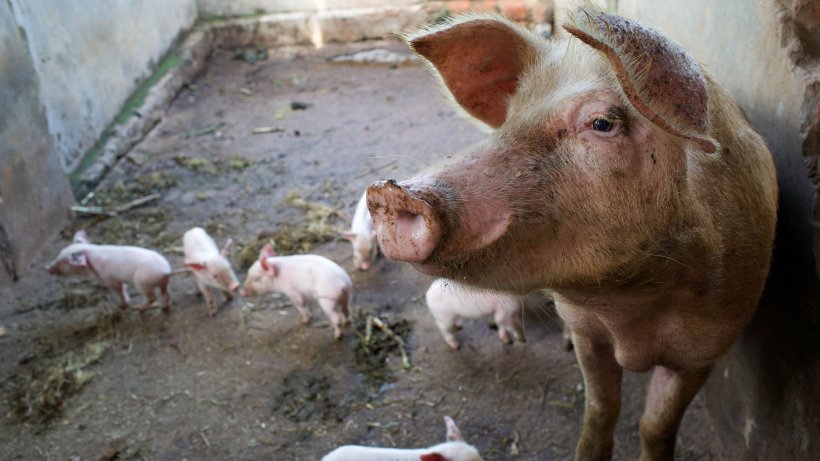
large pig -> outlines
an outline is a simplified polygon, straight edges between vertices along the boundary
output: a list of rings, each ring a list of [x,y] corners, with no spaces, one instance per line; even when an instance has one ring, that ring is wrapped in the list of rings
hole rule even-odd
[[[461,319],[493,318],[497,324],[499,338],[504,343],[509,345],[512,341],[511,334],[518,342],[525,342],[524,334],[518,314],[523,301],[522,296],[472,288],[447,279],[436,279],[426,291],[426,303],[446,343],[456,351],[461,347],[454,334],[458,330]]]
[[[357,446],[348,445],[340,447],[323,457],[321,461],[481,461],[482,459],[477,449],[466,443],[459,429],[450,416],[445,416],[446,434],[446,442],[424,449],[403,449]]]
[[[233,293],[238,289],[240,285],[226,256],[233,240],[229,239],[220,252],[213,238],[209,236],[205,230],[199,227],[195,227],[185,232],[183,236],[183,243],[185,266],[194,272],[198,288],[205,300],[209,315],[213,316],[216,312],[215,304],[209,291],[209,286],[218,289],[224,293],[227,300],[232,299]]]
[[[72,244],[62,249],[56,258],[44,268],[52,275],[89,275],[94,277],[117,294],[121,301],[120,307],[128,307],[129,300],[125,284],[132,284],[144,297],[142,308],[148,308],[156,299],[157,289],[162,297],[162,308],[167,311],[170,307],[170,297],[168,291],[168,283],[173,270],[165,258],[155,251],[132,246],[102,245],[91,244],[84,230],[79,230],[74,236]]]
[[[523,293],[540,288],[553,289],[558,312],[570,329],[585,383],[586,403],[583,428],[575,455],[578,460],[611,458],[623,369],[638,372],[654,371],[640,426],[641,460],[672,459],[677,429],[687,406],[704,383],[717,358],[725,354],[753,314],[767,276],[776,221],[777,187],[772,157],[761,137],[749,126],[738,106],[692,57],[658,31],[625,18],[581,8],[568,16],[568,38],[547,41],[498,16],[467,15],[406,35],[410,47],[427,60],[458,106],[493,130],[485,140],[445,167],[400,183],[393,180],[375,183],[368,188],[368,204],[383,253],[390,259],[408,261],[421,272],[477,286]]]
[[[266,245],[260,252],[260,258],[249,269],[244,286],[241,292],[241,296],[256,296],[272,292],[278,292],[286,295],[301,314],[303,323],[308,323],[311,318],[309,307],[310,300],[315,299],[330,321],[334,331],[334,335],[337,340],[343,335],[341,329],[349,323],[349,309],[352,292],[352,283],[348,274],[336,263],[324,257],[310,254],[286,256],[277,256],[270,245]]]
[[[367,208],[366,197],[366,191],[357,204],[352,221],[350,231],[342,233],[342,237],[352,242],[354,266],[360,270],[368,270],[375,260],[378,254],[378,249],[377,238],[372,225],[372,219]]]

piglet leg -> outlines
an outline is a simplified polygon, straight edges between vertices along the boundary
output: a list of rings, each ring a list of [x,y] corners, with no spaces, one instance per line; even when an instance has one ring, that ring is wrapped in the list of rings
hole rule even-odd
[[[170,296],[168,290],[168,284],[167,282],[159,286],[162,299],[162,309],[166,312],[170,310]]]
[[[119,307],[124,309],[128,307],[129,303],[129,297],[127,292],[126,285],[121,283],[116,283],[108,287],[117,294],[120,300]]]
[[[610,460],[613,452],[613,435],[621,404],[622,367],[616,361],[612,345],[593,341],[588,338],[573,334],[576,355],[584,378],[585,392],[585,407],[582,433],[576,449],[575,461]]]
[[[689,404],[706,380],[711,369],[676,371],[660,366],[656,366],[652,377],[644,413],[641,419],[640,428],[641,449],[639,461],[657,461],[674,460],[674,448],[676,435],[684,413]]]
[[[207,286],[201,283],[197,279],[197,286],[205,301],[208,309],[208,315],[212,317],[216,312],[216,307],[210,292]]]

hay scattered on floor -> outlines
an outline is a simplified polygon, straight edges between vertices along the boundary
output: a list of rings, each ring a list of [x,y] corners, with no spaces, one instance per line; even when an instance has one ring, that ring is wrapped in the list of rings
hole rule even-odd
[[[337,422],[342,422],[346,413],[344,407],[334,400],[331,394],[333,387],[329,378],[314,372],[305,372],[297,370],[284,378],[281,384],[276,387],[272,401],[274,414],[279,414],[294,422],[335,420]]]
[[[295,191],[290,191],[284,201],[284,205],[298,208],[304,212],[303,218],[277,225],[276,230],[261,232],[254,241],[246,242],[239,242],[236,265],[245,271],[258,259],[260,251],[265,244],[271,244],[278,254],[286,255],[310,252],[314,245],[330,241],[338,237],[340,233],[344,231],[346,218],[338,209],[322,203],[305,200]]]
[[[92,380],[94,373],[86,368],[100,360],[111,345],[108,341],[91,342],[79,350],[68,352],[51,361],[45,366],[33,369],[30,373],[11,376],[6,385],[13,414],[22,421],[40,423],[46,423],[61,413],[69,397],[77,393]]]
[[[358,369],[374,384],[381,384],[397,380],[387,362],[388,358],[392,356],[396,363],[401,363],[402,359],[398,344],[394,338],[380,329],[371,327],[368,332],[367,323],[367,318],[376,314],[372,311],[360,309],[352,320],[353,326],[358,339],[355,346],[355,363]],[[411,331],[410,324],[404,319],[391,319],[381,315],[381,319],[396,336],[400,337],[405,344]]]

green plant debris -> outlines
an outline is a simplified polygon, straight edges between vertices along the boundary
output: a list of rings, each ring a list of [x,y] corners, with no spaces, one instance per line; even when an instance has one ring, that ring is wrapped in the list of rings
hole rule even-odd
[[[196,157],[176,156],[173,158],[177,164],[186,168],[194,172],[215,175],[217,171],[216,167],[212,161],[205,159]]]
[[[22,421],[45,423],[61,413],[68,399],[79,391],[90,382],[95,374],[86,368],[99,361],[111,345],[108,341],[97,341],[88,344],[78,351],[70,351],[52,360],[43,367],[35,368],[28,374],[11,376],[8,383],[9,397],[13,414]]]
[[[332,395],[333,386],[328,377],[312,372],[305,372],[297,370],[284,378],[281,384],[275,388],[273,400],[273,414],[280,414],[294,422],[320,421],[331,420],[338,422],[343,421],[346,414],[346,407],[335,401]]]
[[[370,309],[359,309],[352,320],[355,332],[358,338],[354,352],[354,361],[358,369],[374,384],[379,384],[395,381],[392,371],[387,365],[387,359],[391,354],[396,357],[398,363],[402,360],[400,352],[399,342],[386,331],[390,331],[405,344],[411,331],[409,323],[404,319],[392,319],[381,317],[387,329],[375,328],[367,319],[377,315]]]
[[[228,156],[225,162],[228,168],[235,170],[243,170],[255,164],[254,162],[237,154],[232,154]]]
[[[190,138],[203,136],[214,133],[222,127],[226,125],[226,122],[220,121],[201,129],[192,130],[185,133],[183,137],[187,139]]]

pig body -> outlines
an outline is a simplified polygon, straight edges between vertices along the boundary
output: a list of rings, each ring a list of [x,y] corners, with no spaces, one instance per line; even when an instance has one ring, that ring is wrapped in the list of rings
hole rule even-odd
[[[74,243],[64,248],[55,259],[45,269],[53,275],[88,275],[93,276],[116,293],[120,299],[122,307],[126,307],[129,301],[125,284],[131,284],[142,294],[145,300],[142,307],[146,308],[156,300],[157,290],[162,298],[162,308],[166,310],[170,308],[170,298],[167,287],[172,271],[171,266],[165,258],[155,251],[132,246],[98,245],[88,242],[83,233],[81,237],[75,236]]]
[[[406,35],[409,45],[434,67],[453,100],[468,114],[494,130],[486,140],[439,169],[402,182],[387,180],[369,186],[368,203],[383,254],[388,258],[410,262],[422,272],[476,286],[522,293],[547,287],[554,293],[557,310],[569,329],[585,383],[586,409],[575,459],[611,459],[621,396],[622,369],[654,372],[640,426],[641,460],[673,459],[676,433],[682,416],[718,358],[727,352],[751,317],[762,292],[770,262],[777,212],[777,183],[773,160],[762,138],[749,126],[740,109],[685,51],[661,33],[625,18],[582,8],[569,16],[566,38],[547,41],[498,16],[468,15]]]
[[[373,229],[371,216],[368,210],[366,200],[366,191],[357,204],[351,225],[351,230],[342,234],[343,237],[351,242],[353,250],[353,258],[354,266],[360,270],[368,270],[375,260],[378,255],[378,246],[376,234]]]
[[[498,326],[498,333],[500,340],[507,345],[512,342],[511,336],[520,342],[525,342],[523,331],[518,314],[522,301],[521,296],[471,288],[446,279],[436,279],[426,292],[426,303],[446,343],[456,351],[461,347],[454,333],[459,329],[461,319],[470,319],[493,318]]]
[[[245,296],[255,296],[273,292],[281,293],[287,296],[301,314],[303,323],[308,323],[311,318],[309,307],[309,301],[315,299],[332,324],[335,338],[340,339],[342,335],[341,329],[349,323],[349,309],[352,293],[352,283],[348,274],[336,263],[324,257],[312,254],[285,256],[275,256],[271,248],[267,245],[258,259],[249,270],[242,293]]]
[[[185,262],[186,267],[192,270],[195,276],[198,289],[202,294],[208,308],[208,315],[213,316],[217,311],[208,287],[223,291],[227,300],[232,299],[232,293],[236,291],[240,285],[226,256],[228,250],[233,242],[229,240],[220,252],[215,242],[204,229],[196,227],[187,231],[183,236],[183,243]]]
[[[355,446],[349,445],[338,448],[323,457],[321,461],[483,461],[477,449],[466,443],[458,428],[450,417],[446,415],[445,420],[447,431],[447,442],[424,449],[403,449]]]

